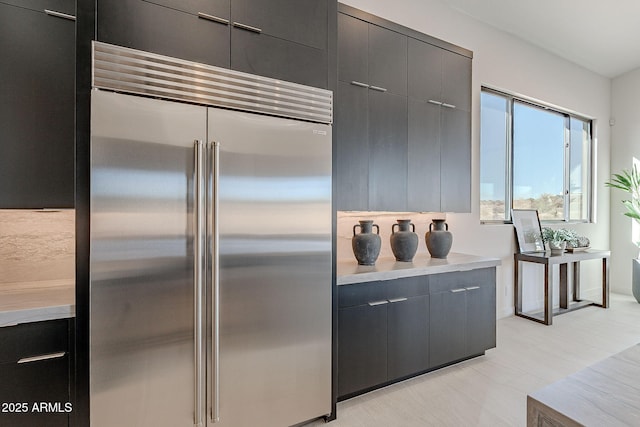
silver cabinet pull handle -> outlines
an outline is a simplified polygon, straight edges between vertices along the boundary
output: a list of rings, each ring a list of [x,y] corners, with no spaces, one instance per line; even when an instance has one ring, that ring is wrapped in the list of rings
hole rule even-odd
[[[195,201],[195,214],[194,259],[194,280],[195,286],[194,309],[194,373],[195,377],[194,388],[194,425],[199,426],[204,425],[206,391],[203,379],[206,363],[205,351],[203,343],[204,337],[204,263],[203,258],[205,254],[205,219],[206,215],[205,196],[205,181],[204,146],[201,140],[195,140],[194,145],[195,157],[194,161],[195,173]]]
[[[384,300],[382,301],[369,302],[368,305],[373,307],[374,306],[382,305],[387,304],[390,302],[386,300]]]
[[[400,302],[407,301],[407,298],[405,297],[401,297],[399,298],[389,299],[388,301],[391,303],[395,303]]]
[[[373,90],[375,90],[381,92],[386,92],[387,90],[386,88],[375,86],[372,85],[368,87]]]
[[[474,286],[470,287],[468,287],[465,289],[469,291],[471,290],[475,290],[480,289],[480,286]]]
[[[233,26],[238,28],[257,33],[262,33],[262,29],[248,25],[236,22],[233,22]]]
[[[211,227],[210,236],[212,244],[211,252],[212,276],[212,355],[213,383],[212,385],[213,393],[211,405],[212,409],[211,419],[215,423],[220,422],[220,280],[219,271],[220,267],[219,234],[219,184],[220,162],[220,143],[215,141],[211,143],[213,150],[211,178],[212,183],[211,198],[211,212],[210,221]]]
[[[207,20],[214,22],[220,23],[225,25],[229,25],[230,21],[226,19],[222,18],[212,15],[200,12],[198,12],[198,17]]]
[[[437,105],[442,105],[442,102],[434,100],[428,100],[428,104],[429,103]]]
[[[19,359],[17,363],[20,364],[29,363],[39,361],[55,359],[64,357],[66,354],[66,352],[56,352],[58,353],[54,353],[42,355],[23,358]]]
[[[442,106],[448,108],[455,109],[456,107],[456,106],[451,104],[445,103],[441,103]]]
[[[465,288],[457,288],[459,289],[454,289],[449,292],[453,292],[452,293],[464,292],[468,289]]]
[[[360,87],[367,88],[371,87],[368,84],[359,82],[357,81],[351,81],[351,84]]]
[[[76,16],[64,13],[46,9],[44,9],[44,12],[48,15],[73,21],[76,21]]]

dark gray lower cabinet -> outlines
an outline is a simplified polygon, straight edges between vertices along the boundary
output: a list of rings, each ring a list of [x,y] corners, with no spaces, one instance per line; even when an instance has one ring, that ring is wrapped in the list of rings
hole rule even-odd
[[[465,357],[466,321],[466,298],[465,291],[452,290],[443,292],[433,293],[430,296],[430,367],[438,367],[453,361],[461,359]]]
[[[402,378],[424,370],[429,362],[429,295],[406,298],[389,299],[388,312],[388,329],[387,334],[388,342],[387,361],[388,379]]]
[[[2,345],[0,352],[0,413],[0,426],[25,427],[35,426],[44,427],[68,427],[70,414],[73,409],[70,397],[70,333],[70,319],[56,320],[30,323],[9,327],[0,328],[0,341]]]
[[[338,395],[340,399],[352,397],[362,392],[471,357],[483,354],[488,349],[496,346],[495,268],[482,269],[339,286],[338,291]]]
[[[428,284],[426,277],[418,276],[387,281],[381,281],[341,286],[339,290],[338,335],[338,394],[342,399],[386,383],[426,370],[428,366],[429,323]]]
[[[366,304],[358,306],[340,309],[338,314],[340,327],[338,341],[339,349],[338,370],[339,374],[338,389],[338,395],[343,396],[361,390],[367,389],[387,381],[387,305],[377,305],[371,306]]]
[[[483,269],[434,275],[430,277],[430,364],[433,369],[468,357],[483,354],[485,350],[496,346],[496,321],[495,268]]]

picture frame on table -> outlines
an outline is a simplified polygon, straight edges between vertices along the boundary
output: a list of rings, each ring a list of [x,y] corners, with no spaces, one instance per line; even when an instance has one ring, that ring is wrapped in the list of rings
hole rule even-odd
[[[512,209],[511,212],[512,220],[515,230],[517,243],[520,253],[537,252],[544,252],[545,250],[540,222],[537,209]]]

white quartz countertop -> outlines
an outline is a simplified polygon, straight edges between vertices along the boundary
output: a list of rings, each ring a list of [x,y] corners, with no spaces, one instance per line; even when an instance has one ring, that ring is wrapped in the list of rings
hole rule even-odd
[[[356,260],[338,260],[337,265],[337,285],[345,285],[372,281],[389,280],[398,278],[470,270],[498,266],[502,262],[498,259],[458,253],[449,253],[446,259],[431,258],[428,254],[420,254],[415,256],[413,262],[399,262],[392,258],[379,258],[374,266],[364,266],[358,265]]]
[[[25,282],[20,282],[5,284],[0,289],[0,327],[30,322],[75,317],[75,285],[73,280],[47,280],[49,281]]]

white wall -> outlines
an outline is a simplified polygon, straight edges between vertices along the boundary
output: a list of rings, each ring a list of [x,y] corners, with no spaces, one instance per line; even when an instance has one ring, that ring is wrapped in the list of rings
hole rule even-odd
[[[570,226],[580,233],[589,237],[594,247],[609,249],[609,190],[603,187],[609,176],[609,151],[610,129],[608,124],[610,111],[611,81],[554,55],[449,8],[438,0],[344,0],[343,3],[474,51],[472,86],[473,93],[472,106],[472,214],[447,214],[447,220],[454,235],[453,251],[502,258],[502,264],[497,273],[498,298],[497,305],[499,318],[513,313],[513,254],[516,248],[512,225],[481,225],[479,218],[479,160],[480,86],[486,85],[533,98],[597,119],[598,169],[596,183],[598,191],[597,224]],[[599,266],[586,265],[587,269],[592,269],[597,274],[583,274],[583,288],[598,288]]]
[[[612,83],[612,100],[611,115],[615,120],[615,124],[612,128],[611,161],[611,173],[618,173],[623,169],[631,169],[633,158],[640,159],[640,106],[637,101],[640,97],[640,68],[615,78]],[[631,259],[638,256],[638,249],[632,241],[632,219],[623,216],[625,210],[620,200],[628,199],[628,194],[619,190],[611,190],[611,209],[612,213],[611,230],[611,248],[612,252],[611,265],[611,274],[612,290],[617,292],[631,294]]]

